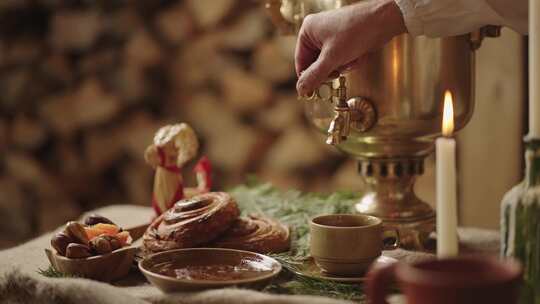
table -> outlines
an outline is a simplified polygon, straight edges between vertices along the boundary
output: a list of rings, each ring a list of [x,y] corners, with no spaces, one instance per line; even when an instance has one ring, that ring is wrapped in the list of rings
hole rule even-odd
[[[51,232],[11,249],[0,251],[0,298],[24,303],[45,302],[98,303],[124,303],[128,304],[149,303],[177,303],[190,304],[207,303],[211,304],[248,303],[283,303],[290,304],[303,303],[318,304],[342,304],[351,302],[321,297],[298,295],[277,295],[249,290],[235,289],[234,288],[168,295],[162,293],[144,280],[143,276],[135,272],[131,274],[125,279],[112,285],[90,280],[76,278],[47,278],[37,273],[38,269],[46,269],[49,265],[43,249],[49,247]],[[469,228],[461,228],[460,233],[462,251],[468,253],[480,252],[491,254],[498,254],[499,238],[497,231]],[[129,205],[115,205],[88,212],[104,215],[123,227],[131,227],[140,225],[153,216],[151,208]],[[399,249],[385,254],[406,262],[412,262],[432,257],[432,254],[413,252]]]

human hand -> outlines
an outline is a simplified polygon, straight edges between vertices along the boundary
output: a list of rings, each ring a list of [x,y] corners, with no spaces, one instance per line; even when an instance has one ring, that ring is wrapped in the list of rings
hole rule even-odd
[[[395,36],[407,31],[401,11],[393,0],[370,0],[336,9],[306,16],[299,33],[295,53],[295,65],[298,78],[297,87],[298,95],[303,96],[308,95],[321,85],[331,75],[336,77],[341,72],[353,69],[360,65],[364,54],[381,46]]]

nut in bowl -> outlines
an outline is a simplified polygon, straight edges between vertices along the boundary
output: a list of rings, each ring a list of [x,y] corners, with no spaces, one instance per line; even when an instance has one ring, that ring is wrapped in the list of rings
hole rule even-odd
[[[166,251],[154,254],[147,257],[139,262],[139,269],[151,283],[164,292],[189,291],[233,286],[257,289],[262,289],[281,271],[282,265],[271,257],[252,252],[239,250],[218,248],[191,248]]]
[[[131,246],[132,238],[129,231],[125,231],[104,217],[92,215],[84,219],[84,223],[79,223],[74,221],[68,222],[63,230],[54,234],[51,240],[51,247],[55,250],[45,249],[46,254],[52,266],[58,271],[65,274],[88,278],[103,281],[113,281],[121,278],[127,274],[133,262],[137,248]]]

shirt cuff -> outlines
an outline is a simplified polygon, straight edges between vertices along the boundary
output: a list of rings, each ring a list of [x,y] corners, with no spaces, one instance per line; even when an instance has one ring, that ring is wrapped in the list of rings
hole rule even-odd
[[[418,36],[424,34],[424,26],[420,18],[415,15],[415,5],[414,1],[410,0],[394,0],[397,5],[400,9],[402,13],[404,20],[406,26],[409,34],[413,36]]]

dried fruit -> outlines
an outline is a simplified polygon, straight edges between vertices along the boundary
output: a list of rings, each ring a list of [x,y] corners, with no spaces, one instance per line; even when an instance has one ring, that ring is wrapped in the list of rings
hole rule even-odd
[[[110,224],[115,225],[112,221],[105,217],[95,214],[91,214],[84,219],[84,224],[88,226],[91,226],[102,223],[105,224]]]
[[[132,243],[132,237],[131,237],[129,232],[128,231],[124,231],[115,235],[115,236],[119,241],[122,247],[129,245]]]
[[[113,236],[117,234],[120,230],[118,226],[111,224],[98,223],[98,224],[92,226],[86,227],[85,228],[85,229],[86,234],[90,240],[101,235],[109,235]]]
[[[101,236],[96,237],[90,241],[90,245],[92,250],[97,253],[100,254],[105,254],[113,251],[118,249],[122,247],[121,241],[116,237],[118,236],[101,235]]]
[[[122,245],[118,238],[116,237],[111,237],[111,238],[110,242],[112,251],[116,250],[122,247]]]
[[[65,233],[67,235],[75,242],[80,244],[87,245],[88,245],[89,241],[87,234],[83,225],[79,223],[74,221],[71,221],[66,224]]]
[[[93,250],[97,253],[100,254],[104,254],[109,253],[113,251],[110,236],[102,235],[104,236],[99,236],[91,240],[90,245]]]
[[[92,255],[89,247],[85,245],[74,243],[72,243],[67,246],[66,253],[66,257],[71,258],[84,258],[88,257]]]
[[[66,250],[69,244],[74,242],[74,240],[65,233],[63,232],[58,232],[52,237],[51,242],[51,246],[56,250],[59,255],[65,256],[66,254]]]

